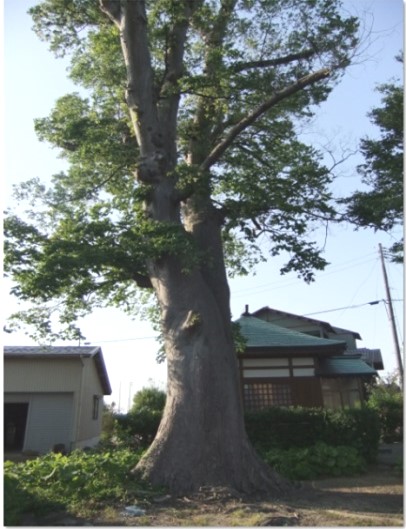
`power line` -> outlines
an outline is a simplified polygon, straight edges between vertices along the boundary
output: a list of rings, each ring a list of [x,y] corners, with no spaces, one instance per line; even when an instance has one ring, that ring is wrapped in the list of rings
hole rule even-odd
[[[353,305],[342,307],[331,309],[320,311],[304,314],[302,315],[304,316],[308,316],[318,314],[326,313],[347,309],[358,308],[363,306],[370,305],[376,305],[382,302],[386,305],[387,301],[383,299],[379,300],[378,300],[365,303],[356,305]],[[403,302],[403,299],[395,299],[391,301],[394,301],[399,302]]]
[[[377,300],[368,302],[362,304],[354,305],[324,310],[310,313],[302,314],[302,316],[307,316],[326,313],[347,309],[351,309],[369,305],[376,305],[382,302],[386,305],[386,300],[381,299]],[[135,341],[142,340],[156,339],[159,337],[156,335],[154,336],[146,336],[142,337],[121,339],[103,340],[97,340],[97,343],[114,343]],[[403,302],[403,299],[393,299],[392,302]],[[87,342],[84,344],[89,344],[93,342],[91,341]],[[276,320],[273,320],[273,324]]]
[[[245,292],[255,293],[258,290],[264,291],[285,288],[289,286],[297,284],[297,279],[292,280],[287,278],[288,282],[286,282],[281,278],[271,282],[236,290],[232,289],[232,295],[233,299],[242,297],[246,295]],[[379,258],[370,259],[369,255],[376,255],[374,254],[369,254],[358,258],[343,262],[337,265],[329,266],[326,271],[320,272],[317,277],[321,279],[327,276],[345,271],[356,267],[365,265],[373,261],[378,262]]]
[[[120,339],[106,340],[97,340],[97,343],[112,343],[125,342],[141,340],[153,339],[157,339],[159,337],[156,335],[154,336],[148,336],[133,338]],[[94,341],[88,341],[84,343],[86,345],[90,344]]]

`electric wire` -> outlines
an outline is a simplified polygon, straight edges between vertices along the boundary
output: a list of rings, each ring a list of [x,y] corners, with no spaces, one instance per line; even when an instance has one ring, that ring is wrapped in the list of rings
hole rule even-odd
[[[248,287],[232,291],[232,295],[233,299],[244,297],[246,292],[255,293],[259,291],[264,292],[288,287],[297,284],[297,279],[285,281],[282,278],[271,282],[258,285],[252,287]],[[340,265],[329,267],[328,271],[318,273],[318,280],[320,280],[327,276],[348,270],[360,266],[362,266],[371,262],[377,262],[379,258],[375,257],[374,259],[369,258],[365,259],[366,256],[363,256],[362,261],[358,262],[360,258],[355,259],[341,263]]]

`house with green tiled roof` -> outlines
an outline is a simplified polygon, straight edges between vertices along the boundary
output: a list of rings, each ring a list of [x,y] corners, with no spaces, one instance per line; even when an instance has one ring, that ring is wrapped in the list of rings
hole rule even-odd
[[[361,354],[361,358],[372,367],[377,370],[384,370],[382,355],[380,349],[358,348],[357,341],[362,339],[358,332],[334,326],[325,321],[316,319],[305,315],[299,315],[279,310],[265,306],[252,313],[252,316],[276,325],[301,332],[309,335],[334,340],[344,341],[346,344],[346,354]]]
[[[258,410],[273,406],[298,406],[339,408],[356,406],[363,401],[365,383],[377,375],[377,371],[363,360],[360,353],[347,354],[348,341],[316,336],[274,324],[251,315],[247,312],[237,320],[240,332],[245,344],[245,350],[239,354],[239,362],[244,406],[246,410]]]

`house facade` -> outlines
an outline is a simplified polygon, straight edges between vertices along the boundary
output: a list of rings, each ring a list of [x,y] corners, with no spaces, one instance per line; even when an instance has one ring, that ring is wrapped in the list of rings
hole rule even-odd
[[[111,387],[100,347],[6,347],[4,349],[4,447],[6,452],[21,452],[42,454],[52,450],[69,451],[96,445],[100,438],[102,421],[103,395],[111,395]]]
[[[278,310],[268,307],[264,307],[252,313],[253,316],[268,322],[289,329],[298,331],[312,336],[345,342],[346,346],[344,354],[361,354],[361,359],[377,370],[383,370],[384,368],[381,351],[378,349],[358,348],[356,340],[362,340],[360,333],[334,326],[327,322]]]
[[[348,354],[346,341],[316,336],[267,322],[252,315],[245,314],[237,321],[246,344],[245,351],[239,355],[239,363],[244,406],[246,410],[255,411],[272,406],[294,406],[338,408],[358,406],[364,399],[364,386],[378,371],[361,359],[361,354]]]

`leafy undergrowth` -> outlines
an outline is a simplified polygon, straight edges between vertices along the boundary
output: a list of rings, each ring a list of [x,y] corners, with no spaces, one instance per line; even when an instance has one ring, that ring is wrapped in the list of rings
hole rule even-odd
[[[130,472],[141,458],[141,453],[126,449],[116,449],[111,451],[97,452],[76,451],[67,456],[53,453],[20,463],[4,461],[4,501],[5,525],[18,525],[23,514],[28,512],[37,516],[42,516],[48,512],[59,510],[86,515],[103,507],[108,503],[121,504],[132,501],[141,491],[149,490],[148,485],[139,481]]]
[[[53,453],[20,463],[6,461],[4,465],[5,477],[4,485],[5,499],[5,525],[20,525],[24,520],[24,516],[28,514],[39,520],[46,518],[49,513],[69,513],[77,517],[93,520],[97,519],[117,522],[117,515],[121,524],[130,525],[183,525],[197,514],[202,526],[212,524],[219,513],[230,509],[226,525],[256,525],[259,511],[261,520],[267,513],[266,509],[249,508],[238,500],[234,503],[220,502],[217,509],[215,500],[213,506],[214,511],[209,513],[207,499],[196,502],[196,506],[192,509],[193,502],[189,499],[179,508],[179,501],[160,490],[153,489],[133,476],[131,472],[143,453],[125,448],[105,449],[88,452],[76,451],[67,456]],[[332,447],[319,442],[315,447],[284,450],[271,450],[263,454],[264,459],[280,473],[294,480],[314,479],[323,476],[357,475],[366,468],[363,459],[350,447]],[[124,519],[118,515],[124,506],[136,504],[146,508],[146,517]],[[272,516],[287,518],[296,525],[297,520],[289,511],[281,510],[280,505]],[[203,523],[205,517],[210,519]]]
[[[331,446],[320,442],[311,447],[282,449],[276,448],[269,450],[262,454],[264,460],[273,468],[278,472],[289,479],[298,480],[308,480],[326,477],[351,476],[359,474],[366,470],[366,463],[363,457],[358,453],[356,449],[350,446]]]

